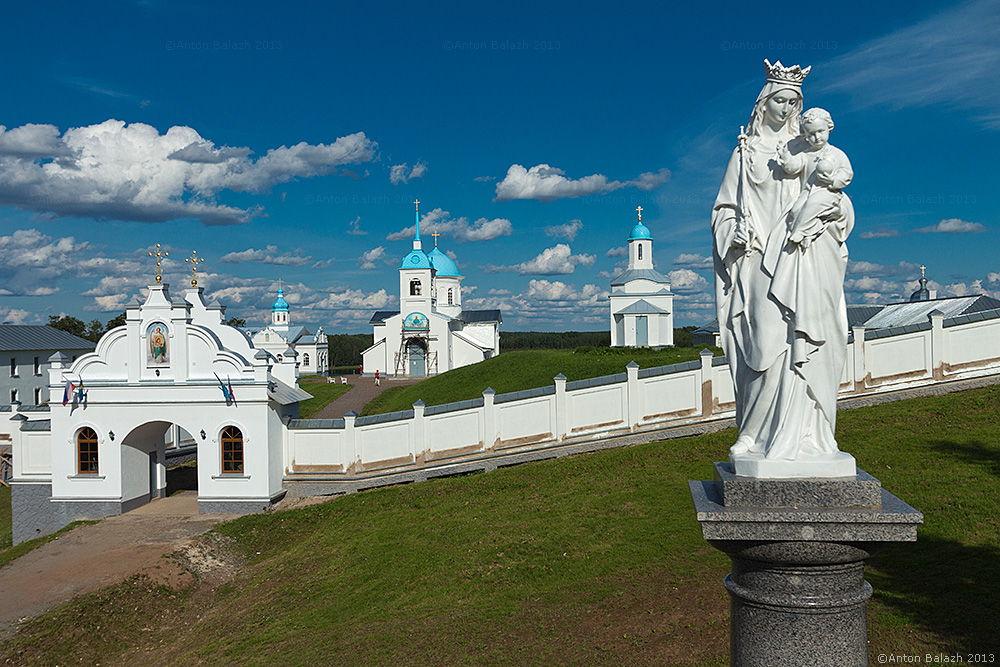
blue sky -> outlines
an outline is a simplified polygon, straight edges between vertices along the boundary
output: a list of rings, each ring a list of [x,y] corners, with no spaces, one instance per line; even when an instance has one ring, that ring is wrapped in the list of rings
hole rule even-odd
[[[323,324],[328,332],[363,332],[373,311],[398,307],[396,269],[411,245],[414,197],[421,199],[422,233],[438,230],[440,248],[455,257],[463,273],[466,308],[502,308],[506,330],[595,330],[607,327],[609,279],[621,268],[625,243],[639,206],[654,237],[655,265],[673,281],[677,326],[713,320],[708,220],[729,153],[763,82],[763,58],[813,67],[804,85],[805,105],[826,107],[837,124],[830,141],[850,155],[856,177],[847,191],[858,210],[846,287],[849,303],[884,302],[909,295],[924,264],[939,295],[986,293],[1000,297],[998,162],[1000,147],[1000,3],[912,3],[883,8],[870,2],[796,3],[783,12],[756,12],[739,3],[677,8],[671,3],[376,3],[311,4],[158,2],[87,4],[21,3],[8,9],[0,47],[4,101],[0,117],[0,321],[35,323],[62,312],[87,320],[112,318],[152,280],[151,248],[158,242],[170,252],[165,279],[178,291],[188,278],[183,258],[195,250],[205,261],[198,282],[233,315],[264,323],[280,277],[296,323]]]

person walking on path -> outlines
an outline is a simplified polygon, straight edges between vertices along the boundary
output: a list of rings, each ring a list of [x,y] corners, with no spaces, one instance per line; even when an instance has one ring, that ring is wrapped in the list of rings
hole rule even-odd
[[[375,386],[380,386],[380,377],[379,372],[377,369],[375,373],[374,382]]]

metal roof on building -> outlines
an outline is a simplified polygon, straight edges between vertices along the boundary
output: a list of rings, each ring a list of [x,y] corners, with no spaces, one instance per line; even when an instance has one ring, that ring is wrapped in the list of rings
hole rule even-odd
[[[863,326],[868,329],[879,329],[928,323],[928,315],[935,310],[940,311],[946,318],[950,318],[1000,307],[1000,301],[984,295],[944,298],[929,300],[888,304],[875,316],[864,322]]]
[[[636,314],[640,315],[645,314],[669,314],[669,311],[663,309],[648,302],[643,299],[639,299],[639,300],[624,308],[616,312],[616,314]]]
[[[669,284],[669,279],[653,269],[628,269],[612,280],[611,285],[614,286],[622,285],[633,280],[648,280],[657,283]]]
[[[0,325],[0,351],[36,351],[85,350],[94,350],[96,345],[92,342],[69,333],[46,325]]]
[[[497,309],[488,309],[484,310],[463,310],[457,319],[465,323],[498,322],[502,322],[501,310]]]
[[[401,312],[397,310],[395,311],[376,311],[370,320],[369,324],[378,324],[383,323],[387,320],[394,316],[398,315]]]
[[[268,398],[282,405],[286,405],[312,398],[311,394],[299,388],[290,386],[272,377],[268,390]]]

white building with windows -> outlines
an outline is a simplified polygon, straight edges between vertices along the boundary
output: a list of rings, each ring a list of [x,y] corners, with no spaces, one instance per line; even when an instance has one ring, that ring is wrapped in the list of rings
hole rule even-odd
[[[0,326],[0,357],[5,363],[6,368],[0,371],[0,400],[20,403],[26,405],[40,405],[48,401],[48,380],[49,358],[58,351],[74,360],[78,357],[94,350],[95,343],[64,331],[43,325],[11,325],[5,324]]]
[[[136,300],[126,309],[126,325],[106,332],[93,351],[72,361],[60,352],[52,355],[47,376],[48,406],[40,409],[13,406],[7,416],[13,451],[12,506],[15,543],[54,531],[73,521],[122,513],[166,494],[165,436],[174,424],[193,436],[197,446],[199,512],[255,512],[268,507],[283,496],[283,431],[289,419],[298,418],[298,402],[311,396],[297,387],[295,355],[277,361],[271,354],[255,347],[245,332],[224,323],[224,306],[204,303],[202,288],[188,288],[180,299],[171,295],[166,284],[154,284],[144,302]],[[67,390],[71,400],[62,401]]]
[[[322,327],[319,327],[314,335],[306,326],[292,326],[289,305],[284,297],[283,290],[279,283],[278,296],[272,307],[271,324],[262,330],[251,333],[254,346],[270,353],[277,361],[281,361],[290,354],[289,350],[293,351],[298,364],[299,375],[327,375],[329,371],[327,337]]]
[[[610,302],[611,347],[635,346],[644,347],[656,347],[673,345],[673,296],[669,280],[653,268],[651,231],[641,222],[641,207],[639,207],[639,220],[630,233],[628,240],[628,268],[612,280]]]
[[[415,235],[411,252],[404,257],[399,269],[400,311],[377,311],[370,320],[373,327],[374,344],[363,352],[363,369],[366,374],[378,372],[382,375],[419,377],[439,373],[488,359],[500,353],[499,329],[502,319],[500,310],[468,310],[463,308],[461,284],[463,279],[455,262],[435,246],[429,253],[423,252],[417,211]]]

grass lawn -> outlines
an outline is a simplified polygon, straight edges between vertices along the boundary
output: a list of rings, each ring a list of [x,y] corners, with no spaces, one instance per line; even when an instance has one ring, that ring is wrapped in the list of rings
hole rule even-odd
[[[11,491],[9,487],[0,485],[0,549],[4,549],[11,546],[12,542]]]
[[[217,526],[247,561],[236,578],[221,586],[202,585],[176,592],[137,578],[78,600],[24,626],[17,637],[0,645],[0,663],[21,664],[268,665],[482,665],[728,665],[728,598],[722,583],[730,562],[701,538],[686,481],[711,478],[711,461],[723,459],[736,434],[730,431],[497,469],[492,472],[361,492],[297,511],[251,515]],[[996,622],[1000,615],[1000,498],[1000,386],[983,389],[840,412],[838,430],[841,446],[888,489],[926,514],[918,542],[886,546],[866,568],[876,592],[868,608],[871,664],[880,653],[1000,653]]]
[[[660,351],[641,348],[588,348],[576,350],[514,350],[476,364],[459,368],[412,385],[390,388],[366,405],[361,414],[376,414],[408,409],[419,399],[430,405],[434,405],[480,397],[486,388],[491,387],[498,393],[503,393],[552,385],[554,377],[561,373],[571,381],[625,372],[625,366],[633,360],[643,368],[674,364],[697,359],[703,347],[689,348],[668,348]],[[716,354],[721,354],[721,350],[714,348]]]
[[[328,382],[326,378],[318,376],[309,376],[300,378],[299,387],[314,397],[299,404],[300,418],[305,419],[312,418],[325,406],[351,389],[352,385],[346,385]]]

